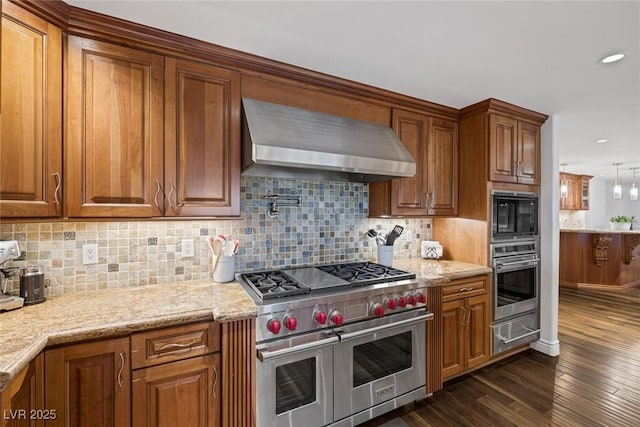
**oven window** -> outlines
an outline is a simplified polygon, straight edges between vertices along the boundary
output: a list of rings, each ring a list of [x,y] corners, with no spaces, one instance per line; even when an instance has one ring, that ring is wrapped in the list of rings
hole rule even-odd
[[[411,368],[412,364],[412,332],[408,331],[403,333],[353,347],[353,388],[357,387],[395,373]]]
[[[284,365],[276,367],[276,414],[280,414],[316,401],[316,357],[294,362]]]
[[[507,272],[502,272],[497,275],[498,287],[498,307],[504,306],[526,300],[536,297],[535,291],[536,287],[536,271],[535,267],[531,267]]]

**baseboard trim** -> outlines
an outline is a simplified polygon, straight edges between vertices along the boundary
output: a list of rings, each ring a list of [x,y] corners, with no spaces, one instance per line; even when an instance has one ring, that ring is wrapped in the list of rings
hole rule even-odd
[[[558,356],[560,353],[560,344],[558,340],[552,341],[548,341],[540,339],[530,344],[530,347],[535,350],[550,356]]]

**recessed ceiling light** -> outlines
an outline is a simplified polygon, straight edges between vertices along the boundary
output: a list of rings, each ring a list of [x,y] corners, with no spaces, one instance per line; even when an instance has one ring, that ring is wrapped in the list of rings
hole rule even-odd
[[[607,56],[602,58],[599,62],[603,64],[607,64],[616,62],[622,60],[626,55],[627,54],[623,52],[619,52]]]
[[[607,139],[599,139],[594,142],[598,143],[604,143],[608,141]]]

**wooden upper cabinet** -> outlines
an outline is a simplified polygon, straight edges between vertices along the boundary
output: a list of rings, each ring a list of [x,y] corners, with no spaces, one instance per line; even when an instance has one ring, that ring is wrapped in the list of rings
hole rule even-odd
[[[414,177],[392,180],[391,187],[392,198],[391,203],[391,215],[427,215],[426,201],[427,191],[427,177],[426,172],[428,156],[427,143],[429,128],[429,117],[420,114],[394,109],[392,117],[393,128],[396,133],[416,163],[416,173]]]
[[[47,421],[47,426],[81,426],[126,427],[131,425],[131,385],[129,347],[129,338],[126,337],[65,346],[45,351],[45,409],[56,411],[56,419]]]
[[[236,216],[240,214],[239,200],[240,158],[240,73],[209,65],[170,58],[165,60],[165,170],[164,185],[165,203],[163,207],[165,216]]]
[[[458,126],[456,121],[437,118],[417,113],[394,109],[392,116],[392,124],[394,130],[416,162],[416,176],[408,178],[395,179],[390,182],[379,182],[370,184],[370,216],[417,216],[440,215],[451,216],[457,214],[458,165]]]
[[[0,217],[47,217],[58,216],[62,213],[60,188],[62,176],[62,35],[61,30],[10,2],[2,1],[1,88],[0,185]]]
[[[560,210],[589,210],[589,180],[593,177],[588,175],[579,175],[561,172],[560,175],[560,187],[565,182],[567,186],[567,196],[563,198],[560,198]]]
[[[430,124],[428,143],[427,179],[427,190],[428,198],[425,202],[428,209],[428,215],[452,216],[457,214],[458,172],[458,125],[456,121],[432,118]]]
[[[65,202],[66,214],[71,217],[148,217],[161,214],[161,200],[156,196],[158,183],[163,183],[163,92],[162,83],[163,57],[151,53],[69,35],[66,82],[67,86],[67,104],[65,162]]]
[[[490,114],[489,121],[489,164],[489,179],[493,181],[534,185],[539,185],[540,181],[540,126],[513,118],[496,114]]]

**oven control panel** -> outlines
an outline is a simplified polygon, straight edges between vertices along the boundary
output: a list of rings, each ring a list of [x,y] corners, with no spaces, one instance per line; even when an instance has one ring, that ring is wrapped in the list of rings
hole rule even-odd
[[[427,302],[426,289],[422,288],[412,289],[382,289],[357,298],[332,302],[330,297],[325,300],[319,300],[314,304],[307,306],[287,308],[286,306],[258,316],[256,326],[256,338],[257,342],[265,341],[308,332],[316,332],[323,329],[329,329],[373,318],[380,318],[404,311],[425,307]]]

